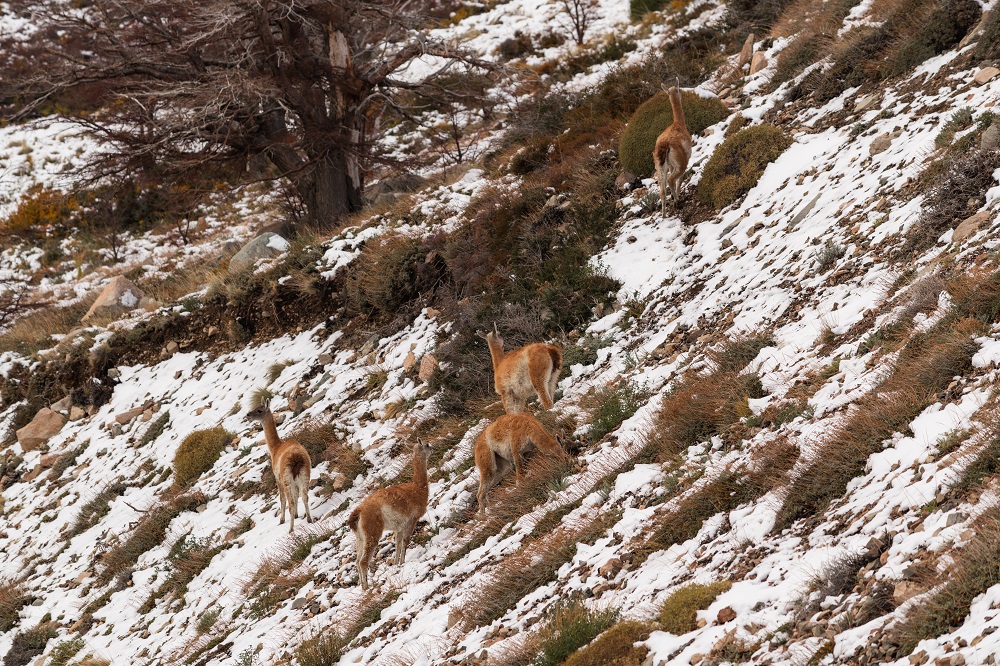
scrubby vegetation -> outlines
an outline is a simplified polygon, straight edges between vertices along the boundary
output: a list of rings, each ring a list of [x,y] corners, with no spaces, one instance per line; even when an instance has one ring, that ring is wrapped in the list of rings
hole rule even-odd
[[[0,633],[6,632],[13,628],[19,621],[19,611],[31,600],[23,585],[15,581],[3,580],[0,584]]]
[[[644,646],[635,644],[647,638],[651,630],[650,625],[630,620],[624,620],[615,624],[590,643],[572,654],[563,662],[563,666],[642,666],[649,649]]]
[[[567,658],[614,624],[617,614],[612,611],[596,611],[589,608],[580,600],[572,600],[559,604],[550,611],[548,621],[540,632],[538,654],[532,666],[557,666],[568,663]]]
[[[697,189],[697,197],[700,202],[716,209],[724,208],[749,191],[756,185],[768,165],[779,157],[791,145],[792,139],[782,130],[772,125],[762,124],[742,129],[726,139],[716,150],[706,165]]]
[[[57,635],[55,625],[46,618],[33,628],[21,632],[15,635],[9,649],[4,657],[3,666],[26,666],[36,657],[43,653],[49,641]]]
[[[619,159],[624,169],[640,176],[650,176],[654,170],[652,155],[656,140],[660,133],[673,122],[673,115],[668,96],[664,92],[660,92],[642,104],[630,118],[619,143]],[[682,91],[682,101],[687,128],[692,135],[699,134],[706,128],[719,122],[726,118],[729,112],[719,99],[700,96],[694,92]]]
[[[697,628],[697,612],[705,609],[722,593],[728,590],[733,584],[729,581],[718,581],[707,585],[694,583],[682,587],[675,591],[665,600],[660,609],[659,620],[662,629],[678,635],[686,633]]]
[[[176,483],[180,486],[190,485],[213,466],[224,450],[234,440],[234,435],[220,427],[196,431],[187,436],[182,442],[178,448],[174,458],[174,473]]]
[[[631,382],[625,382],[615,387],[609,386],[601,389],[592,397],[595,405],[588,434],[589,438],[594,441],[599,440],[619,426],[626,419],[632,416],[649,398],[649,392]]]

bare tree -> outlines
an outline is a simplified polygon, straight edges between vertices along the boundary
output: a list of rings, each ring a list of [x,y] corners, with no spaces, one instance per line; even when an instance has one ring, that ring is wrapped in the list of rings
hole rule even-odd
[[[26,72],[0,90],[0,99],[28,100],[17,114],[23,118],[73,90],[101,86],[111,97],[101,111],[76,117],[107,146],[87,166],[91,178],[135,173],[155,168],[161,178],[182,178],[221,167],[246,171],[254,159],[263,157],[269,166],[255,177],[287,180],[300,198],[311,222],[325,223],[361,207],[364,182],[383,112],[400,108],[400,91],[414,92],[433,84],[443,71],[457,67],[488,68],[492,66],[451,45],[429,37],[413,0],[103,0],[79,9],[66,2],[35,9],[34,0],[16,0],[22,11],[34,11],[40,34],[59,35],[37,59],[46,66],[19,68]],[[9,48],[37,48],[37,44],[13,45]]]
[[[37,307],[37,304],[29,303],[28,298],[29,293],[27,280],[9,275],[0,275],[0,330],[18,317]]]
[[[563,11],[568,18],[571,35],[575,40],[578,45],[583,45],[585,40],[586,33],[597,12],[597,0],[562,0]]]

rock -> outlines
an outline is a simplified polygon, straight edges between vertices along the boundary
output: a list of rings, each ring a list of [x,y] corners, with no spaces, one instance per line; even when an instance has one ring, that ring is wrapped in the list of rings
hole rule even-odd
[[[921,650],[910,655],[908,659],[910,663],[915,666],[918,666],[928,661],[928,656],[925,651]]]
[[[39,460],[39,465],[43,468],[50,468],[61,458],[62,454],[56,453],[49,453],[41,456]]]
[[[292,602],[291,607],[294,610],[298,610],[302,608],[308,604],[308,600],[303,597],[299,597]]]
[[[112,379],[120,379],[121,375],[120,371],[116,368],[110,368],[107,372],[107,376]]]
[[[981,139],[981,150],[992,150],[1000,146],[1000,126],[992,124],[983,131]]]
[[[623,562],[618,558],[612,558],[600,567],[598,571],[599,575],[605,578],[613,578],[623,567]]]
[[[946,527],[950,527],[956,524],[963,522],[968,519],[968,515],[962,512],[953,512],[949,513],[946,519]]]
[[[719,611],[717,618],[717,623],[722,624],[727,623],[733,620],[737,617],[737,614],[733,608],[727,606]]]
[[[369,198],[374,198],[381,194],[385,194],[403,192],[412,192],[422,187],[427,181],[423,178],[415,174],[409,173],[405,173],[400,175],[384,178],[370,187],[366,193]]]
[[[69,416],[69,421],[76,421],[82,419],[87,413],[80,407],[75,405],[70,409]]]
[[[141,417],[141,422],[149,422],[152,418],[154,412],[152,408],[147,408],[149,409],[144,410]]]
[[[332,476],[331,481],[331,486],[334,491],[340,491],[344,489],[348,485],[348,481],[347,477],[343,473],[337,472]]]
[[[615,182],[616,189],[623,192],[634,189],[641,184],[641,180],[633,173],[628,171],[624,171],[618,175]]]
[[[750,62],[754,54],[754,43],[755,37],[754,33],[750,33],[747,37],[740,51],[738,59],[738,67],[741,69]]]
[[[107,284],[81,321],[85,323],[95,317],[116,317],[129,310],[136,308],[146,294],[132,282],[123,276],[116,276]]]
[[[966,662],[965,657],[959,653],[950,655],[936,659],[934,663],[937,666],[965,666]]]
[[[677,345],[673,342],[667,341],[660,345],[650,353],[654,358],[662,360],[671,356],[676,349]]]
[[[253,267],[259,260],[275,257],[286,251],[289,247],[289,243],[281,236],[272,232],[264,232],[245,245],[229,261],[229,272],[238,272]]]
[[[146,408],[145,406],[141,406],[122,413],[116,414],[115,419],[116,423],[123,426],[127,424],[137,417],[143,414]]]
[[[893,600],[897,606],[923,591],[923,587],[912,581],[903,580],[896,584],[893,591]]]
[[[421,358],[418,374],[420,380],[426,383],[430,381],[439,364],[435,357],[430,354],[426,354]]]
[[[403,366],[404,372],[409,373],[413,368],[416,364],[416,358],[412,350],[408,352],[403,361]]]
[[[966,238],[975,234],[986,224],[990,221],[990,212],[986,211],[982,211],[971,216],[962,221],[954,230],[952,236],[952,242],[960,242]]]
[[[1000,75],[1000,68],[989,66],[981,69],[974,75],[974,83],[978,85],[983,85]]]
[[[48,408],[43,408],[37,412],[31,422],[16,431],[16,436],[19,444],[25,452],[36,450],[60,431],[67,421],[66,417]]]
[[[757,52],[753,54],[750,66],[750,74],[753,75],[767,67],[768,63],[766,55],[762,52]]]
[[[68,415],[73,405],[72,397],[67,396],[49,406],[51,410],[64,415]]]
[[[875,138],[870,145],[869,152],[873,156],[887,150],[891,145],[894,135],[891,133],[885,133]]]
[[[862,112],[870,108],[878,99],[878,94],[867,94],[857,99],[855,103],[855,112]]]
[[[439,315],[441,311],[436,309],[432,307],[425,307],[425,313],[428,318],[435,318]]]
[[[333,357],[327,353],[323,353],[318,355],[317,359],[320,364],[325,366],[333,362]]]

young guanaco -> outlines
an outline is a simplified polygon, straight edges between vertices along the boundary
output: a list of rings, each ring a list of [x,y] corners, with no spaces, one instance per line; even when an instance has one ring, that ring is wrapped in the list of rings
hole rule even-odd
[[[653,154],[653,160],[660,192],[661,204],[661,214],[666,218],[666,192],[668,185],[671,191],[673,203],[676,208],[680,201],[680,183],[686,171],[692,152],[692,137],[686,126],[678,77],[675,86],[669,87],[661,83],[662,89],[667,93],[673,113],[673,122],[657,138]]]
[[[494,331],[479,336],[485,338],[490,350],[494,374],[495,390],[501,397],[505,411],[510,414],[525,412],[525,406],[532,393],[536,393],[543,408],[548,410],[553,406],[555,390],[562,362],[562,354],[558,347],[544,343],[532,343],[508,353],[504,353],[504,343],[494,324]]]
[[[263,399],[260,404],[246,415],[246,420],[260,423],[263,427],[266,443],[270,453],[272,468],[278,489],[280,505],[279,512],[281,525],[285,522],[286,503],[289,506],[291,518],[289,532],[293,532],[298,510],[297,505],[300,498],[304,506],[307,522],[312,522],[308,501],[308,491],[311,468],[310,456],[304,447],[297,440],[282,440],[278,435],[275,420],[270,408],[270,399]]]
[[[365,498],[349,515],[348,525],[355,535],[359,578],[362,589],[369,589],[368,572],[374,570],[373,558],[383,531],[388,530],[393,532],[395,537],[395,552],[394,563],[401,566],[404,562],[406,550],[418,520],[426,512],[429,492],[427,472],[428,447],[418,438],[413,450],[413,481],[380,489]]]
[[[523,455],[537,448],[549,454],[562,453],[561,442],[548,433],[539,421],[533,416],[526,414],[508,414],[502,416],[484,430],[477,439],[474,446],[474,459],[480,475],[480,484],[477,496],[480,514],[485,512],[487,494],[509,471],[512,466],[516,474],[516,483],[520,484],[523,477]]]

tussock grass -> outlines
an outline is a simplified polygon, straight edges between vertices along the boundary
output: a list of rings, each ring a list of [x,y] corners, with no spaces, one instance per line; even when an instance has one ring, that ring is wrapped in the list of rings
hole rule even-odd
[[[103,555],[100,561],[102,569],[97,578],[100,584],[105,584],[117,575],[129,569],[142,554],[162,543],[171,521],[183,512],[192,510],[205,500],[201,493],[190,493],[169,498],[159,505],[155,505],[146,511],[133,531],[123,540],[113,544]]]
[[[687,633],[697,628],[697,612],[708,608],[720,594],[730,589],[732,585],[731,581],[716,581],[708,585],[693,583],[676,590],[666,599],[661,607],[659,617],[660,627],[665,631],[678,635]]]
[[[365,629],[380,619],[381,613],[397,599],[400,593],[396,590],[391,590],[385,593],[369,591],[352,607],[344,610],[338,615],[339,627],[335,630],[325,630],[303,641],[295,650],[295,658],[299,666],[333,666],[338,663],[347,650],[347,646]]]
[[[588,437],[596,442],[614,430],[625,420],[631,417],[650,398],[650,393],[643,387],[629,381],[625,381],[616,386],[606,386],[601,389],[593,396],[593,400],[596,404],[593,410]]]
[[[481,582],[465,601],[463,608],[462,626],[467,630],[488,624],[501,617],[521,599],[532,591],[554,579],[559,568],[575,555],[578,543],[591,543],[605,533],[609,519],[605,516],[599,516],[583,523],[560,528],[506,556],[491,569],[481,574]]]
[[[327,450],[343,439],[341,435],[333,424],[320,418],[313,418],[299,425],[287,439],[299,441],[305,447],[313,463],[317,462]]]
[[[651,631],[651,625],[631,620],[624,620],[615,624],[587,645],[573,653],[563,662],[563,666],[642,666],[648,653],[648,648],[634,644],[648,638]]]
[[[724,208],[751,190],[757,183],[770,163],[776,160],[794,141],[781,129],[772,125],[760,124],[741,129],[726,139],[716,150],[706,165],[697,189],[697,197],[700,202],[718,210]]]
[[[967,616],[973,600],[988,589],[1000,583],[1000,569],[996,566],[1000,557],[1000,509],[994,506],[988,509],[973,525],[971,540],[954,554],[954,562],[944,570],[932,574],[928,587],[939,584],[941,575],[948,578],[942,586],[913,608],[905,619],[893,628],[893,641],[900,645],[900,654],[910,654],[920,640],[937,637],[961,625]]]
[[[188,435],[182,442],[178,448],[174,458],[174,471],[175,481],[178,486],[188,486],[195,482],[202,474],[212,468],[224,450],[233,440],[235,436],[223,428],[217,427],[212,429],[196,431]]]
[[[68,534],[68,539],[76,536],[96,525],[110,510],[110,503],[115,499],[122,496],[128,487],[121,478],[108,484],[99,491],[96,496],[84,503],[76,517],[73,525]]]
[[[12,629],[19,621],[19,611],[31,600],[24,586],[20,582],[7,579],[0,580],[0,633],[4,633]]]
[[[769,335],[762,335],[727,341],[708,354],[710,369],[706,374],[688,373],[666,395],[646,435],[646,447],[659,461],[675,457],[689,447],[707,440],[716,435],[725,435],[727,429],[751,414],[748,404],[748,398],[760,398],[765,394],[756,374],[742,372],[760,351],[774,341]]]
[[[798,621],[806,621],[821,610],[821,605],[828,597],[845,595],[855,589],[859,582],[858,573],[868,564],[879,557],[881,553],[877,552],[861,552],[847,554],[830,563],[809,585],[809,593],[798,600],[795,616]]]
[[[49,640],[57,636],[56,626],[53,622],[44,621],[30,629],[19,633],[15,635],[9,649],[4,657],[3,666],[26,666],[44,652]]]
[[[565,663],[570,656],[614,624],[617,618],[617,612],[610,610],[596,610],[589,608],[578,598],[557,604],[550,612],[546,623],[539,633],[538,654],[532,666],[558,666]]]
[[[147,599],[139,609],[139,613],[146,613],[153,609],[158,600],[170,595],[181,600],[187,590],[187,585],[209,565],[214,557],[224,549],[224,545],[214,545],[207,541],[191,537],[189,533],[180,537],[172,546],[166,559],[170,567],[170,571],[167,577]]]
[[[967,456],[962,462],[963,467],[952,487],[952,492],[960,496],[972,489],[980,487],[983,481],[993,476],[1000,468],[1000,435],[993,435],[983,447]]]
[[[895,432],[902,430],[946,388],[954,376],[962,374],[970,367],[971,357],[978,347],[970,338],[982,326],[971,318],[956,320],[948,317],[927,332],[914,335],[901,351],[890,376],[877,388],[856,402],[856,407],[845,422],[820,445],[806,469],[792,481],[777,518],[776,528],[786,527],[796,520],[816,514],[844,492],[849,482],[864,471],[868,458],[881,448],[883,441]]]

